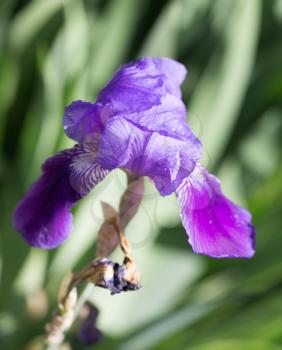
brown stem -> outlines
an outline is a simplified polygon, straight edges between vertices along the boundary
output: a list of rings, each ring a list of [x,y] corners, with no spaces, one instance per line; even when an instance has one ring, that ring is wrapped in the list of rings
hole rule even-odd
[[[58,306],[51,322],[46,327],[46,336],[45,341],[47,345],[52,347],[60,345],[64,339],[64,332],[70,328],[75,318],[74,310],[77,302],[77,286],[81,283],[86,281],[100,287],[108,289],[114,294],[130,290],[135,290],[140,288],[140,274],[137,269],[133,259],[130,245],[124,235],[123,231],[129,222],[136,213],[143,197],[144,185],[143,179],[133,177],[128,175],[128,186],[120,201],[119,212],[116,212],[108,203],[102,203],[105,220],[100,229],[98,234],[96,255],[96,259],[82,269],[74,275],[70,274],[61,286],[58,299]],[[107,258],[119,244],[124,256],[123,265],[115,263]],[[79,305],[82,307],[86,299]]]

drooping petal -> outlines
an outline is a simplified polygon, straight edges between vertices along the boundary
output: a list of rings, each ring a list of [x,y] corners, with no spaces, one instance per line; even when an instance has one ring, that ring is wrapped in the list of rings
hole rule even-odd
[[[63,120],[64,128],[65,133],[71,138],[76,141],[81,143],[90,142],[97,139],[101,133],[104,127],[103,122],[104,114],[108,112],[98,104],[78,100],[73,102],[68,106],[65,109]]]
[[[25,196],[19,203],[16,208],[13,217],[14,227],[21,233],[23,237],[30,245],[46,249],[54,248],[62,243],[68,236],[72,228],[72,216],[70,210],[78,200],[103,177],[96,176],[97,181],[95,182],[93,176],[87,173],[88,168],[84,166],[78,170],[76,158],[88,152],[83,149],[84,145],[78,145],[71,149],[63,151],[50,158],[43,164],[42,169],[43,173],[33,185]],[[73,182],[81,189],[84,185],[87,188],[80,193],[76,190],[71,182],[71,177],[73,177]],[[80,179],[82,184],[78,185],[78,179]]]
[[[133,174],[137,176],[149,176],[154,182],[157,188],[162,195],[166,195],[175,191],[185,177],[187,177],[193,170],[201,154],[201,146],[199,142],[195,141],[196,137],[178,139],[143,129],[126,119],[113,116],[106,126],[101,142],[99,151],[98,160],[104,168],[112,169],[117,168],[123,168],[128,170]]]
[[[251,217],[250,213],[232,202],[222,194],[219,180],[214,176],[210,174],[201,166],[197,166],[192,174],[186,179],[185,179],[176,192],[179,201],[182,221],[189,237],[189,241],[192,247],[195,252],[217,258],[249,258],[253,256],[255,252],[255,229],[251,221]]]
[[[70,165],[70,184],[79,194],[83,196],[89,193],[95,185],[102,181],[106,176],[109,172],[108,170],[103,168],[99,162],[97,162],[97,157],[98,143],[88,143],[90,144],[77,145],[77,154]]]
[[[184,79],[186,71],[184,66],[177,62],[167,58],[142,58],[132,63],[122,66],[113,77],[106,87],[100,93],[96,101],[109,107],[113,113],[131,113],[144,111],[160,104],[163,97],[167,94],[171,94],[179,98],[181,97],[180,85]]]

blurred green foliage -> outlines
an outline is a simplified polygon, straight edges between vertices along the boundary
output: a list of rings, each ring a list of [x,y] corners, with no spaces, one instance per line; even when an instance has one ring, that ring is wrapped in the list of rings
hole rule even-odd
[[[282,0],[276,0],[141,0],[33,0],[0,0],[0,196],[1,240],[0,273],[1,279],[0,302],[0,349],[34,349],[31,344],[42,331],[56,300],[56,291],[63,276],[71,269],[76,270],[92,258],[97,230],[101,221],[100,199],[117,204],[124,187],[124,179],[118,171],[114,173],[75,209],[75,228],[71,237],[63,247],[51,252],[30,249],[12,228],[11,215],[14,206],[40,171],[40,165],[46,157],[71,144],[63,133],[61,118],[64,106],[74,99],[94,100],[97,93],[119,65],[140,56],[167,56],[175,58],[187,66],[189,74],[182,90],[189,112],[188,122],[204,144],[204,163],[221,177],[223,189],[236,201],[249,207],[257,227],[257,255],[251,260],[215,260],[193,255],[178,217],[178,208],[174,198],[160,198],[148,183],[144,203],[127,232],[143,277],[142,291],[111,297],[103,290],[94,291],[92,299],[100,308],[99,326],[105,333],[105,340],[98,345],[96,349],[141,350],[149,349],[232,350],[274,350],[282,348],[282,215],[282,40]],[[83,349],[72,332],[68,337],[74,349]]]

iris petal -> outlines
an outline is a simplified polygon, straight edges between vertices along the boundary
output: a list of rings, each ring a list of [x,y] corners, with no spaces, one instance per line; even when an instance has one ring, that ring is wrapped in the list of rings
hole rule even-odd
[[[84,182],[79,185],[77,179],[85,179],[80,171],[79,176],[74,175],[77,169],[77,165],[74,167],[73,165],[77,157],[81,157],[83,153],[83,145],[78,145],[71,149],[63,151],[50,158],[43,164],[42,169],[43,173],[31,187],[29,191],[16,207],[13,217],[14,227],[21,233],[23,237],[30,245],[46,249],[54,248],[59,245],[68,237],[72,227],[72,215],[70,210],[83,195],[90,190],[89,182],[83,193],[79,193],[74,187],[71,181],[71,176],[74,176],[76,185],[81,189]],[[92,181],[91,185],[94,186],[97,182]]]
[[[154,182],[161,195],[166,195],[174,192],[183,179],[191,173],[201,156],[201,143],[191,131],[186,120],[186,109],[181,99],[181,93],[180,86],[186,75],[186,69],[179,63],[167,58],[143,58],[120,68],[106,87],[98,96],[98,103],[107,107],[112,111],[112,115],[105,124],[105,128],[102,134],[99,152],[99,160],[103,166],[112,169],[117,167],[126,169],[137,176],[149,176]]]
[[[184,66],[177,62],[167,58],[143,58],[129,64],[122,66],[113,77],[106,87],[100,93],[98,97],[97,102],[108,106],[114,114],[119,113],[132,113],[144,111],[160,104],[163,96],[167,94],[171,94],[179,98],[181,97],[180,85],[184,79],[186,74],[186,70]]]
[[[174,105],[176,113],[181,113],[185,119],[186,113],[185,107],[181,101],[181,93],[180,86],[186,75],[186,70],[184,66],[173,60],[166,58],[143,58],[132,63],[122,66],[117,72],[109,83],[100,93],[96,103],[92,103],[79,100],[73,102],[65,109],[63,121],[65,133],[74,140],[81,143],[91,142],[99,137],[109,116],[128,114],[128,118],[138,119],[138,113],[152,108],[156,106],[163,105],[164,109],[169,107],[171,109]],[[155,113],[153,108],[151,114]]]
[[[109,172],[108,170],[103,168],[99,162],[97,162],[97,154],[98,144],[92,143],[87,144],[77,145],[78,152],[76,156],[71,163],[70,168],[70,181],[71,185],[77,192],[83,196],[89,193],[92,189],[96,185],[104,179]]]
[[[255,229],[251,222],[251,216],[249,212],[235,204],[228,199],[222,194],[219,180],[214,176],[210,174],[201,166],[197,166],[194,172],[186,179],[176,191],[180,206],[182,221],[189,237],[189,241],[192,247],[195,252],[217,258],[249,258],[253,256],[255,252]]]
[[[100,105],[78,100],[73,102],[68,106],[65,109],[63,120],[64,128],[66,134],[72,139],[80,143],[93,141],[98,138],[103,129],[102,114],[105,112]]]
[[[166,91],[170,94],[179,98],[180,100],[181,96],[181,93],[180,86],[184,80],[186,76],[187,72],[185,67],[181,64],[171,59],[167,58],[154,58],[152,59],[157,69],[165,75],[166,79],[165,83],[166,89]]]
[[[126,119],[142,129],[146,131],[155,131],[165,136],[172,137],[178,139],[188,139],[194,140],[196,144],[201,144],[200,143],[192,132],[187,123],[186,118],[186,114],[187,114],[185,106],[182,101],[175,97],[171,95],[166,95],[162,100],[161,104],[153,107],[141,113],[128,113],[121,115]]]
[[[185,177],[186,177],[192,172],[201,153],[201,148],[200,144],[196,142],[194,138],[177,139],[148,130],[144,130],[130,121],[119,117],[112,117],[105,129],[101,142],[99,151],[98,160],[104,168],[112,169],[117,168],[124,168],[128,170],[136,176],[149,176],[154,182],[157,188],[162,195],[166,195],[175,191]]]

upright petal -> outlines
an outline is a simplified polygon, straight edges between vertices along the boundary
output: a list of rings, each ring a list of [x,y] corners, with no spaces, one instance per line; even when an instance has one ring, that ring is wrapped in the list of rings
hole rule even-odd
[[[96,178],[90,177],[87,173],[88,168],[84,165],[79,172],[76,162],[82,154],[87,154],[82,145],[78,145],[73,148],[62,152],[50,158],[43,164],[42,169],[43,173],[33,185],[25,196],[19,203],[16,208],[13,217],[14,227],[21,233],[23,237],[30,245],[46,249],[54,248],[62,243],[68,236],[72,228],[72,216],[70,210],[78,200],[92,188],[101,178],[96,175]],[[87,190],[84,189],[81,194],[74,187],[71,181],[72,177],[75,184],[80,190],[85,185]],[[82,180],[80,185],[78,185],[78,179]]]
[[[109,106],[113,113],[129,113],[140,112],[151,108],[161,103],[162,98],[167,94],[171,94],[179,98],[181,98],[180,85],[184,79],[186,72],[184,66],[177,62],[167,58],[142,58],[132,63],[122,66],[113,77],[106,87],[100,93],[96,102]]]
[[[122,66],[117,72],[109,83],[100,93],[96,103],[92,103],[78,100],[73,102],[65,109],[63,121],[66,134],[71,138],[80,143],[87,143],[99,140],[104,128],[110,117],[114,116],[123,117],[143,128],[177,138],[190,136],[191,132],[186,124],[186,109],[181,99],[181,93],[180,86],[186,75],[186,70],[183,65],[169,58],[142,58],[132,63]]]
[[[186,116],[187,113],[186,108],[182,101],[171,95],[166,95],[163,99],[161,104],[153,107],[147,110],[140,113],[131,113],[123,114],[122,117],[131,122],[140,128],[146,131],[155,131],[163,135],[178,139],[193,139],[196,143],[200,143],[192,132],[187,123]]]
[[[136,176],[149,176],[154,182],[157,188],[162,195],[166,195],[175,191],[182,181],[185,178],[192,172],[201,154],[201,146],[195,137],[189,137],[178,139],[140,128],[131,121],[117,117],[112,117],[106,126],[105,131],[102,137],[98,156],[98,160],[104,168],[112,169],[117,168],[123,168],[128,170]]]
[[[186,179],[185,179],[176,192],[180,205],[181,215],[183,224],[189,236],[189,241],[192,247],[195,252],[217,258],[249,258],[253,256],[255,252],[255,229],[251,222],[251,216],[249,212],[235,204],[228,199],[222,194],[219,180],[214,176],[210,174],[201,166],[197,166],[192,174]]]
[[[103,119],[107,111],[98,104],[78,100],[73,102],[68,106],[65,109],[63,120],[64,128],[66,134],[72,139],[76,141],[81,143],[88,142],[98,139],[104,127],[103,123]]]
[[[157,69],[165,75],[166,79],[165,86],[166,86],[166,90],[168,93],[181,99],[181,93],[180,86],[184,80],[186,76],[187,72],[185,66],[181,64],[180,63],[168,58],[152,58],[153,61]]]

